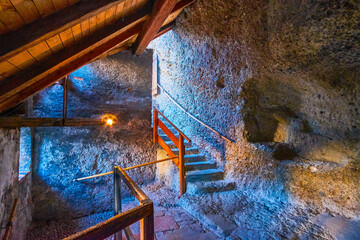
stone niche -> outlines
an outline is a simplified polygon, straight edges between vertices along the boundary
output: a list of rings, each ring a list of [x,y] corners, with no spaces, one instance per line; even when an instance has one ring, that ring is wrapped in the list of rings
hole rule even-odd
[[[79,182],[72,182],[77,178],[112,171],[114,166],[129,167],[156,159],[156,151],[152,142],[151,117],[151,80],[152,50],[147,50],[142,56],[133,56],[131,52],[122,52],[106,58],[95,61],[79,69],[71,74],[68,86],[68,118],[100,118],[104,114],[116,115],[117,121],[112,127],[104,126],[78,127],[64,127],[34,128],[34,134],[35,139],[34,144],[33,182],[34,220],[44,220],[66,218],[73,218],[113,209],[113,179],[112,175]],[[34,97],[32,116],[37,117],[62,117],[62,107],[63,87],[57,82]],[[155,176],[155,170],[153,166],[129,171],[129,175],[140,185],[153,181]],[[129,197],[129,191],[124,188],[123,197]]]

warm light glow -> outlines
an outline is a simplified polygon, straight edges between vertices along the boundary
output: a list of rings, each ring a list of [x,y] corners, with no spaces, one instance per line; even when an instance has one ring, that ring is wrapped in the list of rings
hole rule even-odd
[[[109,118],[109,119],[106,120],[106,124],[109,126],[112,126],[113,124],[113,120]]]
[[[108,126],[111,126],[117,122],[117,120],[116,116],[110,114],[106,114],[102,116],[102,122]]]

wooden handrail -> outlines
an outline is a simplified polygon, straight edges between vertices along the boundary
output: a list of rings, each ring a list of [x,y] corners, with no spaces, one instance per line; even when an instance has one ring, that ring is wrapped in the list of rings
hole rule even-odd
[[[172,160],[178,158],[178,156],[174,156],[174,157],[167,158],[154,161],[142,164],[136,165],[131,167],[123,168],[124,171],[129,170],[145,166],[149,165],[166,161]],[[94,178],[108,175],[113,174],[113,171],[109,171],[111,172],[100,173],[102,174],[97,174],[90,176],[80,178],[72,180],[75,181],[73,182],[80,181]]]
[[[117,232],[147,216],[153,213],[153,203],[148,201],[148,203],[135,207],[132,209],[125,212],[119,214],[101,223],[95,225],[89,228],[63,239],[64,240],[96,239],[103,239],[112,235]]]
[[[218,131],[214,129],[207,124],[200,120],[196,117],[187,111],[178,103],[172,97],[160,84],[157,84],[157,85],[174,104],[179,107],[182,111],[193,119],[207,128],[220,136],[220,138],[221,138],[229,142],[230,143],[237,143],[233,140],[228,138],[223,135]]]
[[[3,240],[8,240],[10,236],[12,230],[14,217],[15,217],[16,209],[18,201],[17,197],[14,201],[12,209],[10,214],[9,219],[4,236],[3,235]]]
[[[163,113],[154,106],[153,107],[167,122],[181,135],[189,142],[191,142],[191,140],[180,130],[166,117],[165,116]]]
[[[155,236],[154,229],[154,212],[153,203],[141,189],[127,174],[123,168],[115,166],[113,171],[114,177],[114,212],[115,216],[103,222],[65,238],[64,240],[95,239],[103,239],[112,235],[115,234],[115,240],[119,240],[122,239],[122,230],[125,230],[125,232],[127,239],[133,239],[133,234],[128,226],[140,220],[141,226],[141,240],[153,240]],[[140,203],[140,205],[125,212],[121,212],[121,179],[127,186]]]
[[[185,163],[185,148],[184,139],[186,139],[190,142],[192,141],[187,137],[171,122],[154,106],[153,109],[153,139],[154,143],[159,143],[160,145],[166,152],[171,158],[176,156],[172,149],[168,146],[158,133],[158,128],[160,127],[166,135],[174,144],[179,150],[177,161],[174,158],[174,162],[179,169],[180,185],[180,197],[186,192],[186,186]],[[158,117],[159,112],[179,133],[178,139],[168,128]]]

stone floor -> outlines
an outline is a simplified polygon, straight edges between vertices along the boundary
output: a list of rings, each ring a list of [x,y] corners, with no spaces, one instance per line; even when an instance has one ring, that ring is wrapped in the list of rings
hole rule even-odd
[[[219,239],[215,234],[204,226],[195,218],[189,213],[181,207],[170,207],[154,206],[154,212],[155,232],[157,240],[176,240],[180,239],[193,240],[206,240]],[[61,239],[105,220],[113,216],[112,212],[103,212],[105,213],[94,214],[86,217],[64,221],[55,221],[44,223],[34,225],[32,229],[28,233],[27,239],[32,240],[43,240]],[[140,239],[140,224],[137,222],[130,226],[131,229],[136,239]],[[123,210],[125,211],[133,207],[138,205],[134,199],[133,201],[129,201],[123,205]],[[106,239],[113,239],[113,236]],[[126,239],[124,235],[122,239]]]
[[[156,240],[211,240],[215,239],[238,240],[269,239],[294,239],[355,240],[360,239],[360,219],[349,219],[338,216],[333,216],[310,209],[285,203],[277,203],[265,201],[256,201],[235,191],[214,194],[192,195],[186,194],[180,199],[178,193],[157,184],[141,187],[154,203],[154,215]],[[57,221],[42,223],[35,223],[28,233],[27,239],[31,240],[54,239],[60,239],[99,223],[113,216],[113,212],[105,212],[66,221]],[[123,202],[123,212],[138,205],[137,200],[129,199]],[[139,240],[140,225],[138,221],[130,226],[135,238]]]

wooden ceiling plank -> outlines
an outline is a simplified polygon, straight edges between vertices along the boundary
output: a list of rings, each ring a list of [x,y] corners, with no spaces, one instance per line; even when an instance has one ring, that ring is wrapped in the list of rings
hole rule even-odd
[[[82,37],[82,33],[81,26],[82,25],[79,24],[75,25],[73,28],[72,26],[73,37],[74,35],[74,40],[77,41],[81,39]]]
[[[63,49],[64,47],[64,46],[62,42],[59,34],[57,35],[55,35],[55,36],[48,39],[46,41],[48,45],[51,49],[53,53],[55,53]]]
[[[9,30],[0,20],[0,35],[7,34],[5,33],[9,32]]]
[[[1,62],[0,65],[0,73],[3,77],[7,78],[15,73],[19,71],[16,67],[7,61],[3,62]]]
[[[39,44],[33,47],[28,49],[28,51],[31,55],[32,56],[39,62],[43,59],[52,54],[52,53],[49,47],[46,43],[45,41],[44,41]]]
[[[35,5],[38,10],[41,17],[45,17],[55,12],[55,9],[53,4],[51,0],[33,0],[33,1]]]
[[[28,51],[22,51],[24,52],[20,53],[13,57],[8,60],[10,63],[16,66],[21,69],[24,69],[33,64],[36,63],[36,60],[30,55]]]
[[[42,64],[38,64],[29,71],[0,81],[0,112],[5,110],[23,101],[27,98],[35,94],[65,76],[79,68],[123,42],[123,43],[137,35],[139,31],[143,28],[144,23],[150,18],[148,5],[143,8],[136,11],[137,12],[126,18],[122,21],[118,21],[98,31],[98,33],[89,36],[73,46],[67,49],[61,51],[50,58]],[[176,5],[181,5],[190,0],[185,0]]]
[[[96,34],[91,35],[69,48],[64,49],[46,61],[31,68],[31,70],[4,80],[5,81],[0,82],[0,110],[4,105],[9,106],[8,103],[21,99],[22,100],[42,89],[34,90],[34,86],[43,86],[43,88],[56,81],[60,78],[68,74],[120,43],[131,37],[140,30],[144,22],[148,19],[151,8],[145,7],[127,18],[122,22],[119,21],[101,30]]]
[[[89,19],[90,26],[89,31],[90,29],[90,33],[92,33],[96,31],[96,28],[97,16],[94,16]]]
[[[61,9],[63,9],[67,7],[68,7],[68,1],[66,0],[52,0],[55,10],[57,11]]]
[[[97,15],[97,27],[95,28],[99,29],[103,28],[104,24],[105,24],[106,12],[104,11]]]
[[[28,24],[36,20],[40,17],[36,7],[35,6],[33,1],[25,0],[11,0],[11,2],[21,16],[27,25]]]
[[[114,6],[114,7],[107,10],[106,11],[105,24],[107,25],[113,23],[115,21],[115,17],[117,6]]]
[[[78,0],[68,0],[70,6],[71,5],[72,5],[78,2]]]
[[[0,61],[6,60],[30,47],[35,45],[80,23],[93,16],[95,16],[99,13],[117,5],[124,0],[98,0],[96,1],[80,1],[72,6],[58,11],[47,17],[38,20],[30,24],[25,27],[13,32],[10,32],[0,38]],[[3,19],[5,16],[3,11],[0,15]],[[6,25],[1,18],[0,21]],[[22,38],[17,37],[22,35]],[[0,0],[1,1],[8,1],[6,0]],[[18,15],[19,19],[20,15]]]
[[[119,19],[123,11],[125,3],[125,1],[117,5],[115,16],[115,20]]]
[[[9,0],[0,0],[0,20],[8,29],[12,31],[16,30],[25,24],[25,23],[17,11]],[[1,43],[0,45],[1,47]]]
[[[122,17],[128,16],[129,13],[131,9],[132,3],[133,0],[127,0],[124,4],[122,12],[120,16],[120,17],[124,18]]]
[[[81,24],[81,28],[83,37],[87,37],[85,36],[89,35],[90,31],[90,24],[89,20],[85,20],[87,21],[83,21]]]
[[[71,28],[64,31],[65,32],[60,33],[60,37],[62,42],[64,45],[64,47],[69,47],[74,41],[72,30]]]
[[[175,6],[177,2],[177,0],[156,0],[154,4],[152,15],[150,19],[146,22],[135,43],[134,49],[134,53],[138,55],[139,54],[143,53],[146,48],[148,45],[154,38],[157,33],[160,29],[164,22],[171,12],[172,10]]]

